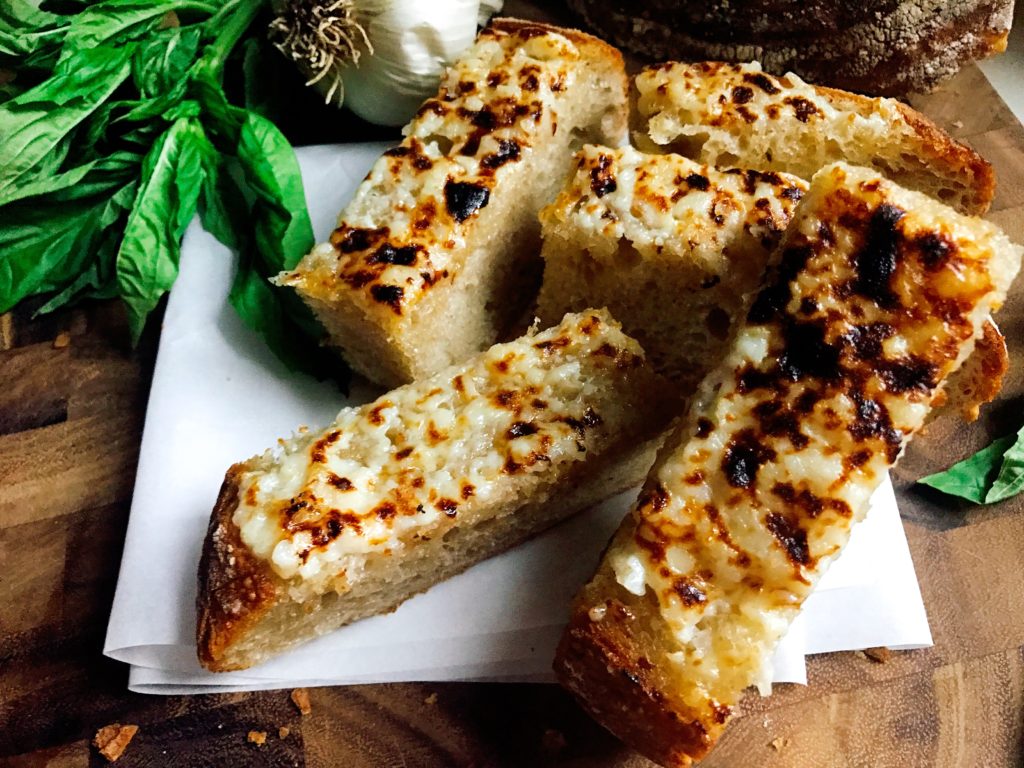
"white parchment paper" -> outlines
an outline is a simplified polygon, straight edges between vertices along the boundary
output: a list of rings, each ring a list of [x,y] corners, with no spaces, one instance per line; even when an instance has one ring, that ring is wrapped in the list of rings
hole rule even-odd
[[[180,274],[169,299],[150,395],[128,531],[104,652],[131,665],[129,687],[134,691],[171,694],[372,682],[465,680],[552,681],[550,665],[571,597],[594,569],[598,556],[635,496],[632,492],[615,497],[517,548],[485,562],[411,600],[390,615],[363,620],[245,672],[213,674],[201,669],[195,659],[195,579],[203,537],[224,473],[231,464],[265,450],[303,424],[315,429],[327,425],[342,406],[369,401],[379,392],[357,381],[347,399],[332,386],[289,373],[236,317],[226,298],[234,270],[231,253],[194,222],[183,241]],[[867,519],[855,529],[846,553],[832,566],[780,647],[775,660],[775,681],[805,683],[804,654],[879,646],[901,648],[931,645],[927,620],[891,485],[887,482],[876,492]],[[337,216],[384,146],[370,144],[303,148],[298,151],[316,236],[325,240]]]

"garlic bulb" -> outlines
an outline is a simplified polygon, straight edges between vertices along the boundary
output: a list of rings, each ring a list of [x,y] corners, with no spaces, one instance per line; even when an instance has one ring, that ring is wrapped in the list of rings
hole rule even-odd
[[[296,62],[310,77],[310,84],[320,89],[331,103],[343,104],[362,118],[381,125],[402,125],[408,121],[425,98],[435,93],[443,70],[474,41],[478,25],[501,8],[501,0],[322,0],[277,0],[279,15],[270,28],[276,46]]]

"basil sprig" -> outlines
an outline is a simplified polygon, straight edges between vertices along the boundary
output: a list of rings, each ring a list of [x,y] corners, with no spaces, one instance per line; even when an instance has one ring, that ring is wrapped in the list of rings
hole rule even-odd
[[[74,13],[54,13],[29,0],[7,0],[0,11],[0,69],[16,73],[0,93],[0,313],[32,294],[53,294],[39,311],[46,313],[77,299],[120,296],[126,304],[132,340],[137,341],[151,312],[177,278],[182,233],[198,210],[205,228],[240,255],[229,301],[246,325],[255,330],[290,369],[343,378],[345,371],[320,346],[323,330],[293,292],[272,286],[268,278],[295,266],[314,244],[298,163],[290,143],[267,117],[232,103],[223,87],[225,66],[236,49],[254,50],[264,26],[253,23],[268,7],[266,0],[105,0],[90,4],[71,3]],[[242,78],[252,70],[236,55]]]
[[[952,466],[947,470],[921,478],[918,482],[946,493],[966,499],[977,504],[992,504],[1012,497],[1024,490],[1024,427],[1015,435],[1009,435],[998,439],[972,456]]]

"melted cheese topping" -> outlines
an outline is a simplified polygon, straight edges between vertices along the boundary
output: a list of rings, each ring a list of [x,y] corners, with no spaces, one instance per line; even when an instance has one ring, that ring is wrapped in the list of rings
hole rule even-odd
[[[405,131],[406,139],[379,159],[340,218],[329,243],[317,246],[293,272],[281,275],[282,283],[299,287],[305,295],[330,300],[343,283],[370,305],[387,307],[399,316],[437,283],[452,280],[462,263],[467,236],[500,180],[514,173],[535,144],[551,137],[557,128],[559,103],[573,87],[579,73],[580,51],[569,39],[544,27],[518,26],[509,29],[498,26],[485,29],[474,44],[444,76],[438,96],[426,101]]]
[[[793,209],[808,187],[805,181],[787,174],[744,170],[722,171],[699,164],[679,155],[648,155],[629,147],[617,149],[587,145],[576,155],[576,171],[557,199],[541,213],[542,222],[566,222],[589,239],[600,238],[616,249],[620,238],[626,238],[643,255],[651,258],[666,248],[679,251],[681,243],[688,244],[698,258],[721,260],[721,254],[748,239],[773,246],[788,223]],[[755,268],[760,275],[762,263]]]
[[[495,512],[496,505],[518,505],[538,489],[556,483],[578,462],[612,442],[633,434],[636,419],[629,406],[636,398],[635,373],[644,365],[640,347],[603,311],[567,316],[561,325],[511,343],[497,345],[462,367],[393,391],[360,408],[345,408],[327,430],[293,439],[277,457],[267,455],[240,479],[238,505],[233,518],[244,542],[282,578],[294,579],[313,591],[346,590],[370,554],[396,554],[420,537],[440,536],[457,524],[468,525]]]
[[[703,381],[687,419],[654,468],[633,513],[637,523],[634,535],[608,556],[619,584],[636,595],[652,589],[676,646],[667,654],[683,700],[710,722],[721,722],[720,709],[735,704],[748,685],[769,686],[773,650],[826,568],[847,543],[850,527],[864,515],[870,496],[922,422],[945,378],[968,355],[988,313],[999,306],[1020,264],[1021,251],[991,224],[960,216],[919,194],[907,192],[868,171],[838,164],[817,174],[777,253],[774,266],[724,362]]]
[[[763,72],[757,62],[738,64],[705,62],[693,64],[669,63],[642,71],[635,81],[639,94],[638,109],[647,122],[646,133],[656,145],[683,145],[687,154],[718,165],[747,165],[760,168],[780,168],[808,178],[821,167],[841,157],[867,165],[892,153],[895,167],[900,167],[899,153],[904,149],[896,137],[906,129],[906,120],[896,100],[881,98],[854,102],[848,94],[816,88],[790,72],[781,78]]]

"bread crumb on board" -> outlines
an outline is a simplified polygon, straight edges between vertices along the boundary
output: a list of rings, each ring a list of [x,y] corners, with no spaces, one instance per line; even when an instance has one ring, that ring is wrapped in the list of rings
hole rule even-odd
[[[252,743],[260,747],[264,745],[268,734],[264,731],[250,730],[247,737],[248,742]]]
[[[433,692],[424,699],[424,703],[428,705],[432,705],[436,704],[439,695],[435,692]]]
[[[279,739],[285,739],[290,733],[290,729],[286,726],[281,726],[278,730],[278,735]]]
[[[62,349],[69,346],[71,337],[67,331],[60,331],[55,338],[51,346],[55,349]]]
[[[92,742],[102,756],[110,762],[115,762],[123,753],[132,739],[139,729],[137,725],[115,723],[103,727],[98,730]]]
[[[862,652],[868,659],[876,663],[887,663],[891,658],[891,651],[886,647],[875,647],[864,649]]]
[[[312,711],[308,691],[302,688],[293,689],[290,695],[291,700],[303,716],[309,715]]]
[[[770,742],[770,746],[778,752],[785,748],[789,743],[788,739],[781,737],[777,737]]]

